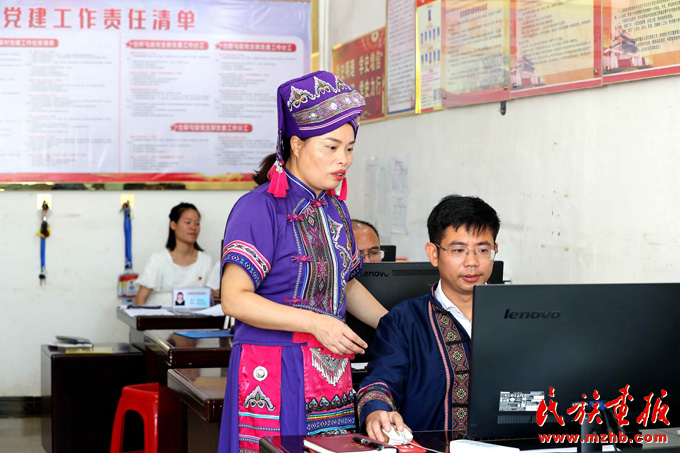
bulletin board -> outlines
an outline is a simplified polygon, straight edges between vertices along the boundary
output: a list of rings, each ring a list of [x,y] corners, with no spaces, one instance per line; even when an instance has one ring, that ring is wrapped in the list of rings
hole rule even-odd
[[[385,27],[357,39],[334,47],[332,55],[333,72],[363,95],[366,101],[361,117],[362,122],[380,119],[385,116],[384,86],[385,74]]]
[[[680,3],[672,0],[659,0],[652,2],[640,0],[603,0],[603,65],[604,83],[613,83],[680,73]]]
[[[221,188],[253,186],[251,175],[263,157],[275,151],[276,127],[276,89],[280,83],[311,71],[311,1],[275,1],[219,0],[209,2],[77,0],[18,0],[0,10],[0,129],[0,183],[177,183],[219,183]]]
[[[572,0],[560,2],[511,0],[510,56],[511,98],[515,98],[578,89],[602,86],[601,59],[601,5],[599,0]]]
[[[443,88],[443,103],[445,107],[454,107],[485,102],[500,101],[509,99],[510,74],[509,69],[510,48],[509,39],[510,0],[492,2],[481,0],[469,2],[445,1],[444,6],[444,34],[443,47],[444,59],[442,84]]]

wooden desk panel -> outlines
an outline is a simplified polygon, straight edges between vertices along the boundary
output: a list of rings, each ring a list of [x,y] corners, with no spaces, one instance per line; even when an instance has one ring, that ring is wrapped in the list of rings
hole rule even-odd
[[[223,327],[225,316],[220,317],[188,314],[166,316],[130,316],[128,310],[117,308],[117,318],[130,327],[130,344],[144,351],[144,331],[150,330],[171,329],[218,329]]]
[[[43,397],[42,444],[47,453],[88,453],[109,450],[115,413],[122,389],[126,385],[135,384],[144,382],[143,353],[127,344],[107,343],[94,345],[98,348],[107,349],[108,353],[89,352],[75,353],[42,345],[41,350],[41,392]],[[129,440],[142,442],[141,430],[136,439]]]
[[[166,453],[181,451],[212,451],[190,448],[195,437],[200,440],[201,436],[192,436],[187,434],[187,425],[202,425],[191,420],[191,411],[182,410],[182,403],[177,394],[168,389],[168,371],[177,368],[204,367],[214,367],[227,366],[229,360],[233,338],[206,338],[194,339],[175,334],[173,330],[146,330],[144,334],[146,350],[146,359],[147,367],[146,372],[147,380],[151,382],[159,382],[161,387],[161,395],[158,406],[162,409],[159,418],[159,433],[163,433],[159,438],[159,451]],[[212,439],[214,434],[203,433],[203,437]],[[219,425],[210,430],[219,430]]]
[[[448,452],[451,440],[465,438],[465,431],[417,431],[413,433],[415,441],[424,447],[441,452]],[[260,439],[259,446],[259,451],[269,453],[301,453],[304,436],[268,436]],[[542,450],[548,447],[552,449],[575,448],[576,444],[567,442],[546,444],[539,441],[538,437],[524,438],[496,440],[485,440],[485,442],[503,446],[508,446],[518,448],[522,451]],[[677,453],[680,449],[680,435],[677,427],[661,430],[642,430],[642,434],[656,434],[661,433],[666,434],[668,443],[645,443],[643,449],[657,453]],[[631,444],[632,451],[639,451],[639,445]],[[601,444],[590,444],[594,447],[601,447]],[[489,451],[494,450],[489,447]]]
[[[186,433],[186,441],[188,453],[217,451],[219,440],[219,433],[227,376],[227,368],[193,368],[189,369],[169,369],[167,378],[168,388],[177,394],[182,403],[186,426],[182,428]]]
[[[200,368],[196,369],[173,369],[168,371],[168,387],[178,394],[183,403],[193,410],[206,422],[217,422],[221,420],[227,377],[227,368]]]
[[[144,336],[146,349],[160,357],[168,369],[175,368],[228,367],[229,359],[234,338],[229,337],[192,339],[175,333],[179,329],[174,330],[153,330],[145,331]]]
[[[259,451],[269,453],[302,453],[304,448],[303,444],[304,436],[268,436],[260,439],[259,446]],[[414,432],[414,440],[421,445],[426,448],[441,452],[449,452],[448,446],[451,440],[463,438],[465,433],[461,431],[425,431],[421,432]]]

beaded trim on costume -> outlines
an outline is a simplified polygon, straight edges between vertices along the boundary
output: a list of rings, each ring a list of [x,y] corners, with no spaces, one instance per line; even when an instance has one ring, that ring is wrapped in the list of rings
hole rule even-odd
[[[304,261],[298,260],[299,273],[302,277],[302,289],[295,296],[303,302],[291,304],[291,306],[310,309],[317,312],[339,315],[341,297],[338,286],[336,264],[332,255],[333,251],[332,237],[326,220],[327,216],[323,208],[315,208],[309,205],[299,213],[299,219],[293,226],[300,240],[298,253],[302,256],[312,257]]]
[[[262,254],[252,245],[243,241],[233,241],[226,245],[223,250],[222,263],[233,262],[243,267],[253,280],[256,288],[260,285],[262,281],[268,274],[271,268],[270,264]]]
[[[311,358],[312,364],[317,371],[322,375],[328,384],[335,386],[340,380],[344,374],[347,368],[348,358],[336,358],[332,355],[322,353],[320,348],[310,348]]]
[[[348,405],[353,404],[353,390],[349,394],[343,393],[341,398],[336,394],[330,402],[326,397],[322,397],[318,403],[315,399],[311,399],[306,405],[306,412],[310,413],[342,408]]]
[[[293,117],[300,128],[312,124],[322,123],[333,117],[349,110],[359,108],[365,105],[365,100],[361,94],[354,90],[352,92],[342,93],[334,96],[310,108],[294,113]],[[309,127],[304,129],[310,129]]]
[[[366,403],[377,400],[388,404],[392,411],[396,411],[396,406],[388,386],[384,383],[378,382],[365,386],[367,387],[360,388],[357,394],[357,411],[360,418],[363,408]]]
[[[328,82],[322,80],[315,76],[314,79],[314,93],[310,93],[309,91],[291,86],[291,93],[287,105],[292,114],[293,108],[300,108],[301,105],[310,101],[319,98],[322,94],[331,93],[329,92],[338,93],[352,89],[338,77],[335,77],[335,87]]]
[[[451,430],[467,429],[469,382],[469,365],[465,350],[463,345],[464,341],[455,323],[449,313],[435,306],[431,305],[434,309],[434,314],[437,326],[442,337],[444,339],[446,352],[449,362],[453,370],[453,384],[451,394],[451,406],[456,408],[451,411],[452,416],[451,425]]]

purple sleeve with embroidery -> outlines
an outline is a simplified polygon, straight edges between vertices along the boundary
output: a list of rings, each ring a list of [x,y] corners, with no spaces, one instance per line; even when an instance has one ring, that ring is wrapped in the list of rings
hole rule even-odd
[[[229,216],[225,229],[222,254],[222,273],[227,262],[239,265],[252,279],[256,290],[270,271],[274,250],[276,237],[273,207],[264,194],[253,191],[240,198],[234,206]]]

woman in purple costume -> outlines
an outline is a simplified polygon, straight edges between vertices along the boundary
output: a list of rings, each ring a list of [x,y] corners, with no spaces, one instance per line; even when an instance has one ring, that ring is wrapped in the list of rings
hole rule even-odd
[[[362,95],[330,72],[319,71],[280,85],[277,94],[279,133],[276,153],[264,159],[255,179],[261,185],[241,198],[234,206],[227,221],[222,258],[222,305],[225,313],[237,319],[228,375],[218,452],[257,451],[259,438],[266,436],[303,435],[346,430],[354,427],[353,392],[349,359],[367,345],[344,323],[345,309],[373,328],[386,311],[354,277],[361,271],[362,257],[355,244],[348,211],[343,201],[346,194],[345,174],[352,162],[352,153],[361,114],[365,101]],[[333,192],[341,180],[343,185],[339,198]]]

